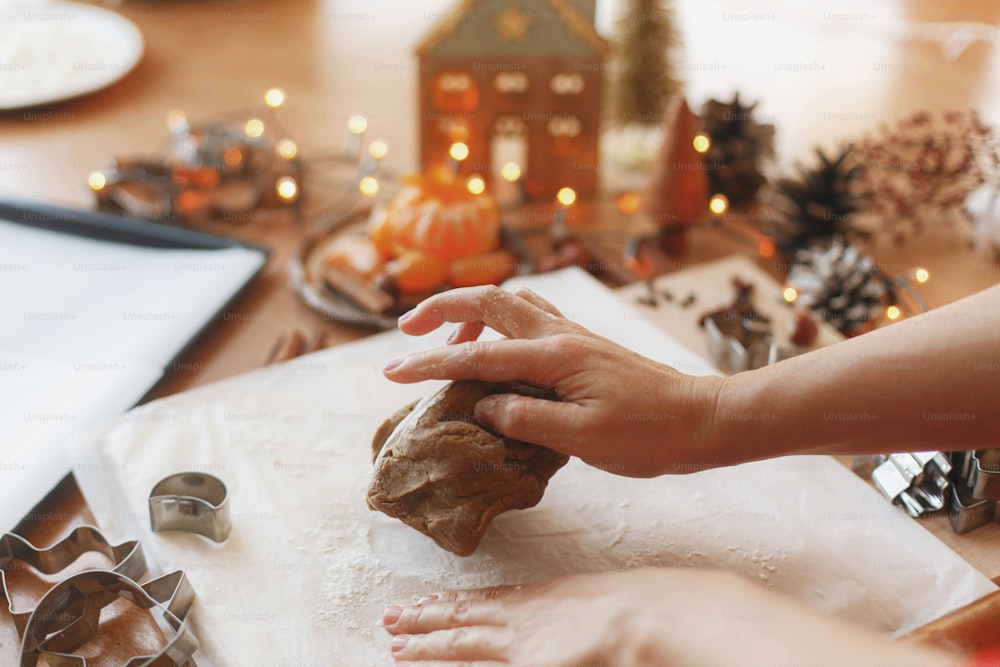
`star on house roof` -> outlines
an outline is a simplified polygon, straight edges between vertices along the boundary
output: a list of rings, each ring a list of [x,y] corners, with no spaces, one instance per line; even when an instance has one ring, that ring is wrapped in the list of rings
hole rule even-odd
[[[606,56],[610,51],[610,44],[598,34],[586,12],[578,11],[576,1],[586,5],[586,0],[459,0],[440,22],[436,24],[416,48],[417,55],[467,56],[484,54],[513,57],[540,54],[568,57]]]
[[[534,21],[530,16],[523,12],[519,6],[510,2],[502,12],[495,17],[494,23],[497,28],[499,40],[504,42],[511,41],[521,41],[525,39],[528,29]]]

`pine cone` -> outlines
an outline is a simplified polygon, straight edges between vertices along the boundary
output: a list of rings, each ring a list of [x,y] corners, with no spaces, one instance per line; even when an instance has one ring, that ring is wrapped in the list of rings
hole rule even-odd
[[[862,165],[849,163],[850,147],[842,150],[836,158],[831,160],[820,149],[816,150],[820,163],[818,167],[811,169],[799,168],[799,179],[783,178],[776,183],[770,205],[770,221],[765,232],[774,238],[778,249],[790,255],[799,249],[837,237],[866,236],[865,232],[854,226],[854,217],[862,202],[854,187],[862,173]]]
[[[759,190],[768,181],[761,171],[762,162],[774,155],[774,126],[770,124],[761,124],[754,121],[753,114],[756,105],[742,105],[738,91],[730,103],[711,99],[703,105],[701,114],[702,130],[710,138],[710,147],[702,158],[709,177],[711,192],[724,194],[732,206],[741,206],[753,203]]]
[[[797,291],[796,305],[809,308],[846,335],[853,335],[865,331],[868,322],[882,312],[885,307],[896,302],[896,290],[871,258],[841,237],[835,237],[831,241],[801,249],[795,254],[795,262],[786,283]]]

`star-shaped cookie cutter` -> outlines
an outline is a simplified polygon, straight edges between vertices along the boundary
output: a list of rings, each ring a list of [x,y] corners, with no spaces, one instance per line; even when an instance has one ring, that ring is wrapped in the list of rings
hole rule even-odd
[[[27,622],[21,648],[20,667],[35,667],[43,656],[50,667],[87,667],[86,658],[72,653],[94,638],[99,630],[101,610],[118,599],[125,599],[145,610],[159,609],[168,627],[163,629],[173,634],[157,654],[132,657],[125,667],[178,667],[188,664],[200,645],[184,621],[196,595],[183,571],[176,571],[142,585],[121,573],[105,570],[80,572],[62,581],[46,593]]]
[[[5,573],[12,561],[20,561],[47,575],[56,574],[67,567],[85,553],[92,552],[101,553],[114,563],[112,571],[132,579],[139,579],[147,572],[147,564],[140,543],[135,540],[126,541],[114,547],[100,530],[91,526],[79,526],[59,542],[45,549],[39,549],[22,537],[14,533],[7,533],[0,537],[0,592],[6,604],[19,636],[23,635],[32,611],[16,611],[7,584]]]
[[[223,542],[228,538],[232,527],[228,501],[228,489],[220,479],[210,474],[193,472],[182,472],[165,477],[153,487],[148,500],[151,529],[155,532],[174,530],[193,532],[217,542]]]

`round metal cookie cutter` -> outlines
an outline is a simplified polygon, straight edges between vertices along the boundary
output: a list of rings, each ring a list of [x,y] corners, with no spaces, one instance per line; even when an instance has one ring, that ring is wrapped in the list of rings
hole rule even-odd
[[[153,487],[148,500],[151,529],[155,532],[176,530],[197,533],[216,542],[223,542],[228,538],[232,527],[228,501],[228,489],[220,479],[210,474],[197,472],[181,472],[164,478]]]

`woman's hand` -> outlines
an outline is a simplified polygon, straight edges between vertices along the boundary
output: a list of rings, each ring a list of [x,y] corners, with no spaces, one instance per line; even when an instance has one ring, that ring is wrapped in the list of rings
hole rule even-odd
[[[731,573],[707,570],[652,568],[565,577],[546,584],[505,587],[431,595],[408,607],[392,606],[385,610],[382,623],[394,637],[390,648],[397,662],[428,667],[460,664],[469,667],[516,665],[520,667],[577,667],[581,665],[614,665],[622,667],[720,665],[732,667],[770,665],[910,665],[914,667],[942,667],[956,664],[955,658],[936,650],[896,643],[820,615]]]
[[[412,383],[430,379],[501,381],[519,380],[539,387],[555,389],[562,402],[547,401],[516,395],[491,395],[478,403],[475,417],[503,435],[555,449],[613,473],[641,477],[697,471],[717,464],[710,442],[716,401],[723,382],[721,378],[688,376],[630,351],[566,319],[555,307],[527,289],[512,293],[493,287],[455,289],[429,298],[399,320],[400,330],[412,335],[423,335],[448,322],[459,323],[447,346],[415,354],[385,365],[385,377],[398,382]],[[488,342],[477,340],[486,325],[507,338]]]

